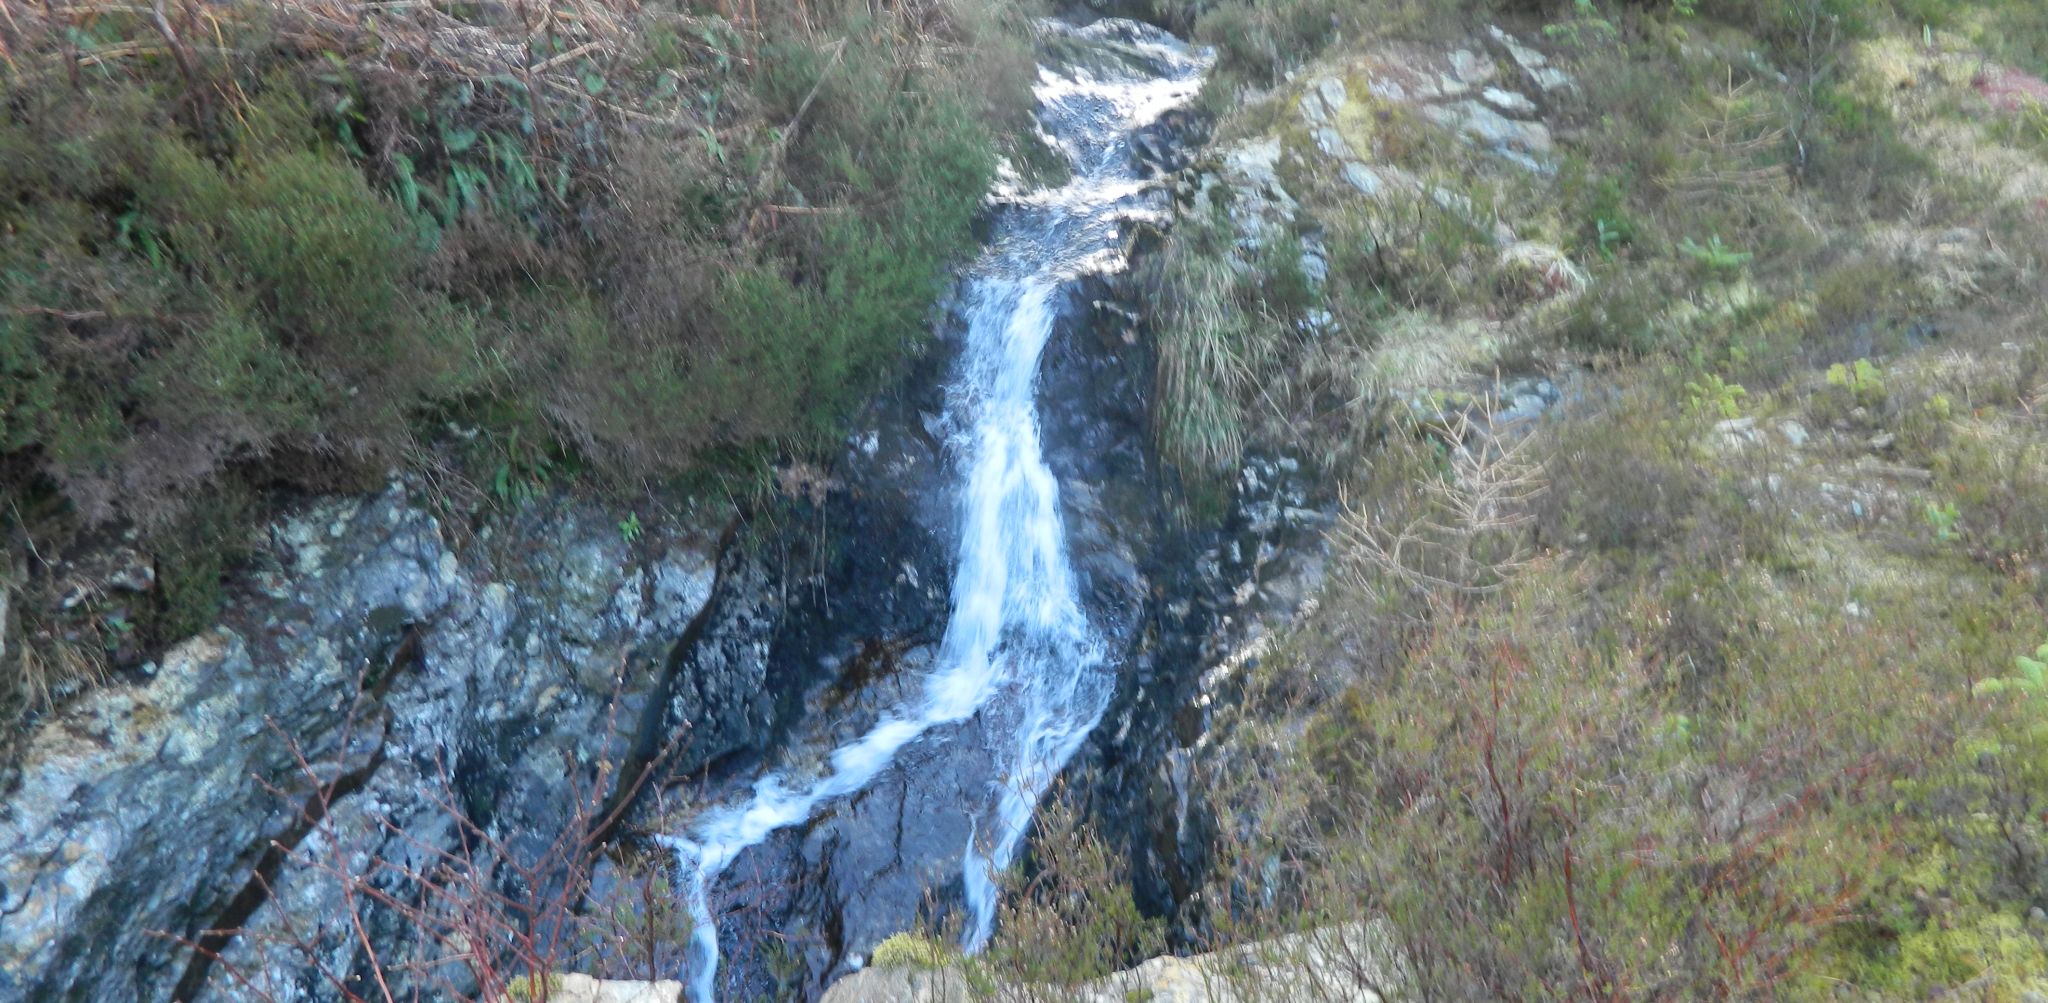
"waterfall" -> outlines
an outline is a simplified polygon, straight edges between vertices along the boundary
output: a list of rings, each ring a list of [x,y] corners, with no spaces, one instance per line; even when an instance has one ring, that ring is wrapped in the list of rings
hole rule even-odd
[[[1058,482],[1045,462],[1035,401],[1040,356],[1052,332],[1064,291],[1083,276],[1121,269],[1120,223],[1158,209],[1131,153],[1133,133],[1194,97],[1209,59],[1158,29],[1119,18],[1081,26],[1048,20],[1041,30],[1058,42],[1034,89],[1042,136],[1072,164],[1071,180],[1053,189],[998,191],[990,246],[959,281],[967,326],[961,360],[947,395],[949,450],[959,458],[961,534],[949,618],[934,667],[913,698],[890,710],[865,734],[831,753],[820,776],[797,782],[776,771],[761,776],[744,798],[703,811],[684,833],[663,838],[676,855],[692,925],[689,988],[695,1003],[714,1003],[719,933],[709,900],[719,875],[743,852],[776,831],[810,820],[822,804],[863,790],[911,743],[959,740],[949,727],[979,716],[997,769],[985,782],[983,802],[960,806],[975,820],[976,835],[961,851],[967,915],[962,947],[972,952],[985,944],[994,927],[1000,873],[1011,863],[1039,798],[1100,720],[1114,689],[1114,664],[1101,633],[1081,601],[1061,520]]]

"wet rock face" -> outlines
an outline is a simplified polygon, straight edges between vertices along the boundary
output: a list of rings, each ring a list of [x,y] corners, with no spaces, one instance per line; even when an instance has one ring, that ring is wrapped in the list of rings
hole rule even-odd
[[[907,703],[935,656],[949,610],[958,525],[957,474],[939,415],[955,345],[948,339],[901,392],[877,403],[835,473],[835,485],[809,517],[828,526],[818,573],[791,588],[792,606],[768,660],[774,684],[805,696],[783,720],[788,731],[777,747],[783,770],[802,776],[814,761],[871,728],[885,709]],[[969,719],[944,743],[914,743],[870,786],[742,855],[720,883],[722,993],[728,998],[814,998],[884,938],[924,918],[942,928],[961,895],[961,856],[974,832],[963,804],[978,803],[999,767],[986,751],[1000,736],[980,736],[980,719]],[[1048,466],[1060,480],[1062,519],[1083,600],[1119,660],[1119,677],[1151,679],[1154,655],[1145,637],[1155,612],[1154,578],[1173,560],[1151,469],[1147,407],[1152,362],[1113,283],[1090,279],[1065,292],[1040,371],[1039,412]],[[705,796],[715,801],[752,775],[741,760]]]
[[[189,970],[189,953],[158,934],[189,938],[234,916],[264,846],[288,833],[311,786],[294,758],[300,754],[340,793],[331,818],[345,832],[385,815],[405,833],[364,850],[384,853],[405,837],[437,846],[450,835],[448,820],[421,794],[444,785],[494,834],[558,831],[572,803],[571,782],[592,785],[596,763],[625,753],[640,707],[661,681],[665,652],[709,600],[715,544],[708,534],[662,526],[629,543],[616,526],[620,514],[570,502],[537,503],[458,550],[437,520],[398,486],[375,498],[316,504],[272,526],[254,568],[235,581],[221,625],[170,650],[139,679],[90,692],[42,725],[0,776],[0,1000],[159,1000],[199,995],[220,973]],[[278,894],[245,920],[259,940],[288,920],[314,932],[337,970],[349,969],[354,946],[323,934],[341,912],[337,889],[286,864],[273,882]],[[309,972],[276,972],[311,1000],[332,996]],[[229,949],[230,960],[252,971],[278,960],[252,954],[246,944]],[[402,931],[379,930],[388,958],[406,951]]]
[[[1149,595],[1116,700],[1074,771],[1073,788],[1084,793],[1093,824],[1124,851],[1135,901],[1146,913],[1171,919],[1170,933],[1177,938],[1201,921],[1189,908],[1208,875],[1210,847],[1217,823],[1213,806],[1205,803],[1196,771],[1204,766],[1212,709],[1237,699],[1247,669],[1255,667],[1271,632],[1297,615],[1322,581],[1325,561],[1321,535],[1334,515],[1328,500],[1312,497],[1313,479],[1294,458],[1254,455],[1245,459],[1227,513],[1212,525],[1163,526],[1149,556]]]
[[[727,969],[724,998],[813,999],[850,970],[849,956],[861,956],[878,941],[913,924],[922,913],[941,922],[961,893],[960,853],[973,833],[968,817],[957,809],[967,784],[984,782],[961,768],[958,757],[941,755],[929,746],[916,746],[870,787],[829,807],[810,824],[778,833],[744,857],[740,867],[726,876],[724,943]]]
[[[667,751],[663,774],[705,780],[712,791],[747,774],[762,754],[784,743],[818,703],[872,702],[871,685],[887,680],[905,650],[934,643],[943,630],[949,585],[953,503],[936,430],[928,427],[942,388],[934,357],[923,360],[901,390],[874,403],[867,429],[851,437],[833,470],[797,465],[778,472],[784,498],[749,514],[735,531],[704,615],[676,645],[650,722],[642,727],[644,755]]]
[[[782,616],[782,601],[776,586],[780,584],[761,561],[741,548],[730,548],[721,564],[715,588],[700,617],[670,655],[667,674],[650,706],[651,724],[643,726],[634,769],[658,761],[666,775],[689,775],[748,748],[770,733],[781,713],[768,682],[772,635]]]
[[[1132,152],[1144,177],[1170,176],[1193,165],[1200,147],[1208,138],[1208,121],[1198,113],[1181,108],[1163,114],[1159,119],[1135,133],[1131,138]]]
[[[255,567],[240,579],[221,626],[168,652],[140,683],[90,693],[45,726],[0,779],[0,1001],[220,998],[218,967],[190,976],[189,953],[153,931],[189,939],[232,918],[269,841],[288,836],[312,788],[296,762],[302,754],[326,783],[348,778],[329,818],[340,832],[374,832],[384,817],[400,828],[358,848],[359,858],[409,859],[419,846],[453,846],[457,831],[424,793],[445,793],[497,838],[523,844],[561,832],[605,761],[625,777],[652,763],[656,778],[713,791],[743,779],[758,756],[789,743],[837,744],[828,730],[864,727],[930,656],[948,609],[955,505],[936,427],[943,352],[877,406],[871,431],[855,437],[834,471],[791,472],[790,500],[763,507],[723,534],[646,522],[643,536],[626,540],[617,513],[568,502],[545,503],[457,549],[441,525],[398,486],[376,499],[319,504],[272,527]],[[905,807],[932,801],[917,785],[961,783],[950,771],[924,775],[907,761],[896,777],[762,855],[734,900],[766,929],[819,932],[810,954],[816,987],[839,959],[839,930],[895,932],[939,879],[896,864],[966,842],[965,819],[917,818]],[[364,958],[347,936],[338,886],[287,863],[247,923],[254,935],[224,947],[229,965],[281,988],[281,1000],[331,998],[315,966],[269,939],[302,930],[330,971],[360,971]],[[385,962],[406,957],[408,931],[387,917],[372,929]]]
[[[1126,646],[1149,601],[1149,563],[1157,557],[1162,518],[1158,485],[1153,475],[1149,418],[1153,357],[1132,319],[1137,315],[1122,304],[1126,277],[1090,280],[1074,290],[1041,363],[1040,412],[1047,465],[1060,480],[1064,527],[1085,602],[1118,647]]]
[[[959,506],[941,418],[945,380],[957,346],[942,339],[895,391],[872,402],[830,470],[785,471],[783,481],[805,485],[794,501],[751,521],[731,546],[775,570],[767,588],[734,587],[736,598],[766,591],[781,605],[768,630],[723,622],[724,580],[706,615],[706,630],[677,647],[673,677],[678,687],[662,729],[684,749],[675,772],[696,773],[698,801],[717,804],[750,785],[764,759],[801,771],[869,728],[887,708],[901,704],[928,668],[948,617]],[[955,810],[962,771],[929,768],[913,752],[869,789],[833,806],[807,825],[783,832],[742,856],[724,875],[714,900],[721,913],[723,998],[809,998],[839,972],[848,940],[877,939],[907,926],[927,902],[927,888],[943,887],[967,839],[966,819]],[[729,661],[754,668],[748,686],[717,688],[729,703],[720,707],[698,700],[691,687]],[[704,747],[704,723],[741,707],[753,740]]]

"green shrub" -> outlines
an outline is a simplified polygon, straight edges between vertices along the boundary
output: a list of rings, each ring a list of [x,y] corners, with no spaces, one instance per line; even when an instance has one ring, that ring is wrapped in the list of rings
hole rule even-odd
[[[1195,41],[1215,46],[1218,52],[1217,77],[1225,82],[1249,81],[1265,85],[1279,79],[1289,70],[1309,61],[1332,39],[1370,13],[1365,6],[1334,3],[1329,0],[1217,0],[1213,2],[1164,0],[1156,5],[1164,9],[1170,23],[1177,22]],[[1390,17],[1384,26],[1390,30],[1396,26]]]
[[[909,89],[892,83],[903,54],[877,32],[857,35],[834,60],[789,41],[777,48],[792,58],[762,64],[760,86],[770,105],[794,116],[809,98],[802,130],[790,145],[784,167],[790,185],[813,200],[846,201],[847,211],[786,221],[779,253],[733,271],[721,287],[717,305],[726,332],[694,382],[699,392],[721,393],[735,406],[720,418],[747,436],[817,435],[834,427],[850,408],[896,372],[895,364],[923,341],[930,307],[945,282],[945,265],[965,248],[971,222],[994,166],[993,139],[961,95],[945,93],[935,80]]]
[[[119,517],[146,523],[174,517],[183,498],[202,488],[231,463],[318,440],[352,458],[393,455],[412,410],[447,389],[445,376],[465,361],[445,346],[463,336],[462,316],[412,288],[419,258],[412,227],[341,157],[262,137],[252,125],[225,159],[202,154],[131,89],[107,97],[75,96],[1,124],[9,148],[44,138],[66,148],[72,163],[60,174],[9,156],[4,185],[25,199],[6,210],[16,232],[7,249],[6,281],[14,297],[30,307],[7,318],[0,364],[40,374],[15,384],[6,448],[29,452],[90,522]]]
[[[1164,923],[1158,918],[1144,915],[1133,900],[1127,864],[1118,847],[1097,832],[1063,791],[1055,790],[1037,812],[1029,856],[1012,875],[1000,875],[1005,887],[995,937],[985,952],[972,960],[969,974],[975,980],[1022,988],[1026,999],[1052,1001],[1072,998],[1070,987],[1105,977],[1161,952],[1164,946]]]
[[[223,485],[204,492],[187,506],[175,523],[152,536],[157,574],[156,608],[143,625],[146,629],[144,640],[153,646],[167,645],[193,636],[216,622],[224,595],[223,579],[246,552],[249,526],[263,511],[238,485]]]
[[[1803,144],[1806,175],[1844,205],[1863,205],[1888,216],[1911,206],[1917,188],[1934,174],[1929,155],[1906,141],[1888,111],[1840,87],[1831,85],[1815,88],[1813,112],[1805,118],[1798,138]]]
[[[535,112],[511,85],[375,93],[329,65],[253,67],[238,114],[218,129],[192,135],[163,91],[122,79],[77,93],[38,92],[0,125],[0,189],[13,194],[5,273],[13,298],[36,307],[4,318],[0,364],[11,376],[1,441],[10,452],[30,452],[88,519],[163,517],[228,464],[285,449],[330,453],[374,469],[394,460],[424,423],[507,421],[632,476],[678,472],[701,451],[818,439],[891,375],[919,341],[949,261],[963,250],[995,157],[983,113],[1021,108],[1023,74],[961,91],[954,70],[904,71],[929,59],[928,39],[849,7],[837,38],[780,27],[750,70],[726,69],[753,93],[740,109],[793,129],[772,143],[709,140],[701,157],[616,165],[664,177],[621,193],[646,199],[626,212],[576,204],[610,192],[540,175],[527,144],[503,119]],[[536,240],[560,208],[597,220],[641,219],[619,251],[591,244],[592,264],[625,271],[625,257],[678,266],[662,276],[617,283]],[[1015,57],[1021,21],[961,4],[944,29]],[[773,238],[727,251],[734,225],[760,229],[761,201],[823,207],[767,228]],[[371,157],[359,137],[399,127],[421,133],[418,155]],[[656,34],[646,44],[647,67],[698,56]],[[69,343],[127,337],[123,350],[83,354]]]

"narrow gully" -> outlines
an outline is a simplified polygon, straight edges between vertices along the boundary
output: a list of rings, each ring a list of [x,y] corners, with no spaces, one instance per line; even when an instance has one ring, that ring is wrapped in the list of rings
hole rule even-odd
[[[1071,177],[1056,187],[1026,190],[1012,185],[995,192],[991,235],[984,253],[959,280],[966,325],[963,354],[946,395],[947,451],[959,473],[960,538],[947,623],[929,673],[866,731],[811,765],[769,769],[742,796],[701,812],[679,832],[661,838],[675,855],[692,927],[687,983],[696,1003],[717,999],[721,935],[713,902],[721,875],[772,834],[811,821],[824,806],[862,791],[914,747],[921,767],[981,772],[956,786],[971,835],[957,851],[964,911],[962,947],[978,951],[994,931],[1000,876],[1017,854],[1038,800],[1099,722],[1116,688],[1117,664],[1095,611],[1087,609],[1071,565],[1058,481],[1046,464],[1037,399],[1041,356],[1073,288],[1086,279],[1122,271],[1124,225],[1163,214],[1162,196],[1143,177],[1132,146],[1139,131],[1195,97],[1210,59],[1158,28],[1113,17],[1085,25],[1044,21],[1045,55],[1035,92],[1042,135],[1072,164]]]

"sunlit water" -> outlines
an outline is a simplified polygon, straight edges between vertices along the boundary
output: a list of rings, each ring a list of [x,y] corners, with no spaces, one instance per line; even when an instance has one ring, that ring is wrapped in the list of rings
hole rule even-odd
[[[1042,135],[1072,163],[1072,180],[1054,189],[998,190],[993,239],[960,283],[967,324],[960,368],[947,392],[948,427],[961,430],[948,445],[962,467],[960,544],[948,622],[933,669],[912,698],[889,710],[864,735],[832,752],[822,771],[798,781],[776,771],[760,777],[747,797],[702,812],[686,833],[665,838],[676,855],[693,924],[688,978],[695,1003],[714,1003],[719,934],[708,900],[719,876],[743,852],[778,830],[808,822],[824,804],[865,789],[909,744],[987,738],[994,767],[980,804],[964,804],[977,833],[961,851],[967,917],[962,947],[977,951],[992,933],[998,901],[998,878],[1019,848],[1037,800],[1101,718],[1114,688],[1114,665],[1099,630],[1080,601],[1061,520],[1058,483],[1045,463],[1034,397],[1041,354],[1052,331],[1062,289],[1082,276],[1121,269],[1120,223],[1157,210],[1130,152],[1131,135],[1194,96],[1208,60],[1157,28],[1111,18],[1083,27],[1048,21],[1042,28],[1065,56],[1042,68],[1035,92]],[[978,717],[983,727],[966,731],[947,727]]]

